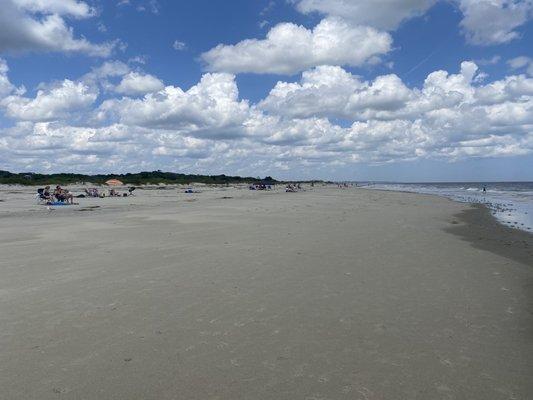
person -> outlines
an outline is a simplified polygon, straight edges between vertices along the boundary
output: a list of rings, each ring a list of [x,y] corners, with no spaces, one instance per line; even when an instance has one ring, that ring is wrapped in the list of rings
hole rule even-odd
[[[74,196],[67,190],[63,189],[58,185],[54,191],[54,195],[58,201],[62,202],[66,202],[72,204],[74,204]]]
[[[90,189],[85,189],[85,192],[88,197],[101,197],[99,193],[97,188],[88,188]]]
[[[50,186],[48,185],[44,188],[43,193],[43,197],[45,200],[50,201],[52,200],[52,196],[50,192]]]
[[[49,190],[50,188],[51,187],[47,186],[44,188],[39,188],[37,191],[37,195],[40,201],[43,201],[47,203],[51,202],[53,200]]]
[[[483,193],[486,193],[486,185],[484,185],[483,188]]]

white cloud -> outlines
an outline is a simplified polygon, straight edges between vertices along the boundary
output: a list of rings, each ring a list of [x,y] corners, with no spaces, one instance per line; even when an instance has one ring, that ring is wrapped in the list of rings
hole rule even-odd
[[[110,54],[117,43],[109,43],[95,44],[82,37],[75,38],[72,27],[69,27],[62,16],[70,16],[78,18],[87,18],[94,15],[94,11],[85,2],[70,0],[4,0],[2,4],[2,11],[0,15],[0,52],[50,51],[55,52],[79,52],[94,56],[106,57]]]
[[[80,18],[86,18],[95,15],[95,10],[88,6],[84,1],[70,0],[12,0],[15,5],[20,8],[28,11],[32,13],[43,13],[50,14],[52,13],[62,15],[68,15]]]
[[[293,74],[319,65],[332,65],[357,67],[368,63],[372,64],[380,61],[379,57],[391,51],[392,38],[386,31],[396,29],[404,21],[414,17],[424,15],[433,5],[442,0],[288,0],[301,12],[306,14],[316,12],[326,17],[317,26],[311,29],[291,23],[281,23],[271,28],[265,39],[249,39],[233,44],[221,44],[200,55],[208,71],[235,73],[250,73]],[[488,45],[506,43],[520,36],[517,30],[530,19],[533,12],[533,0],[449,0],[457,5],[463,14],[461,28],[468,42],[478,45]],[[497,62],[499,57],[495,57],[487,62]]]
[[[147,60],[148,57],[145,55],[141,55],[130,58],[128,61],[128,63],[133,63],[142,64],[142,65],[146,64]]]
[[[475,89],[475,95],[476,101],[480,104],[484,104],[488,105],[493,104],[501,104],[509,101],[522,102],[522,101],[527,102],[529,97],[533,95],[533,79],[527,77],[523,75],[512,75],[501,80],[489,83],[483,86],[480,86]]]
[[[102,80],[110,77],[114,77],[126,75],[131,69],[124,63],[120,61],[107,61],[98,67],[92,69],[89,73],[85,74],[82,78],[83,81],[91,82],[92,84],[96,84]]]
[[[4,97],[11,93],[15,88],[14,87],[9,80],[7,73],[8,73],[9,69],[7,64],[5,60],[0,58],[0,100]]]
[[[533,59],[529,57],[525,56],[519,56],[508,61],[508,65],[514,70],[525,69],[527,72],[529,76],[533,76]]]
[[[101,89],[105,92],[114,92],[115,88],[117,84],[113,82],[122,77],[130,72],[130,67],[126,64],[120,61],[106,61],[101,65],[92,69],[91,71],[80,78],[81,82],[97,91]]]
[[[39,90],[34,98],[25,97],[17,94],[9,96],[0,101],[0,105],[5,109],[5,113],[8,117],[19,120],[30,121],[47,121],[69,116],[70,113],[85,109],[95,102],[98,95],[97,91],[81,82],[74,82],[67,79],[61,82],[44,89]]]
[[[275,174],[288,170],[320,171],[360,163],[385,163],[403,160],[428,159],[453,160],[474,157],[503,157],[533,153],[533,79],[524,75],[510,75],[503,79],[481,84],[477,78],[482,73],[474,63],[462,62],[459,72],[437,71],[430,73],[420,87],[408,87],[396,74],[383,75],[367,81],[337,66],[322,66],[306,71],[297,83],[279,82],[265,99],[256,105],[240,98],[234,75],[220,73],[206,74],[197,84],[187,90],[174,86],[167,86],[142,98],[123,97],[107,99],[101,105],[96,101],[101,80],[121,79],[131,73],[126,64],[109,62],[83,76],[77,82],[68,80],[43,86],[34,97],[24,96],[9,83],[7,65],[0,63],[0,82],[4,82],[6,96],[1,102],[3,112],[14,121],[15,126],[0,130],[0,167],[20,170],[39,169],[94,171],[123,171],[143,169],[176,169],[194,172]],[[526,66],[517,61],[514,66]],[[49,163],[51,157],[59,162]]]
[[[290,121],[319,117],[324,118],[341,118],[354,122],[351,128],[342,133],[342,140],[335,144],[339,151],[350,151],[356,159],[378,162],[423,157],[451,158],[466,155],[465,148],[472,154],[482,155],[511,154],[518,145],[523,146],[520,153],[532,151],[533,93],[533,79],[518,75],[475,87],[476,76],[480,73],[473,62],[463,62],[459,74],[450,74],[444,70],[430,73],[421,89],[410,89],[395,75],[380,76],[371,82],[364,82],[338,67],[320,67],[303,74],[301,83],[279,83],[258,106],[273,116],[281,116]],[[480,145],[474,149],[471,141],[479,141]],[[491,141],[482,141],[491,136]]]
[[[526,23],[531,17],[533,10],[533,1],[529,0],[523,0],[519,1],[511,0],[459,0],[460,8],[463,13],[463,19],[460,23],[468,42],[478,45],[489,45],[506,43],[519,37],[519,33],[516,29]]]
[[[163,82],[157,78],[151,75],[147,74],[142,74],[135,72],[130,72],[122,78],[121,82],[116,86],[114,90],[118,93],[129,95],[143,95],[147,93],[154,92],[158,91],[164,88]]]
[[[463,18],[460,24],[468,42],[477,45],[489,45],[506,43],[520,36],[517,29],[526,23],[531,17],[533,9],[533,0],[451,0],[457,4],[463,14]],[[402,22],[411,18],[423,15],[438,1],[444,2],[446,0],[376,0],[372,1],[360,0],[293,0],[298,10],[303,13],[317,12],[325,15],[341,17],[353,24],[366,25],[380,29],[395,30]]]
[[[489,65],[493,65],[498,64],[501,60],[501,56],[497,55],[492,56],[494,57],[489,58],[485,58],[477,60],[476,59],[476,64],[484,66]]]
[[[159,2],[156,0],[142,0],[136,5],[136,10],[140,12],[150,12],[153,14],[159,14],[161,6]],[[131,5],[131,4],[129,0],[124,0],[119,2],[118,6],[127,5]]]
[[[187,49],[187,47],[186,43],[178,40],[175,40],[173,44],[173,48],[178,51],[183,51]]]
[[[529,57],[525,56],[521,56],[508,60],[508,62],[509,66],[513,69],[519,69],[528,66],[532,61],[533,60]]]
[[[310,71],[304,72],[300,83],[290,83],[278,82],[267,98],[260,103],[259,107],[271,113],[298,118],[306,118],[311,116],[334,117],[352,120],[366,118],[365,113],[370,111],[375,114],[384,113],[394,113],[407,107],[408,103],[416,97],[415,93],[404,85],[400,78],[395,75],[378,76],[373,82],[363,82],[357,77],[339,67],[331,66],[322,66]]]
[[[343,117],[345,113],[345,108],[352,93],[363,88],[364,84],[355,76],[336,66],[321,66],[309,71],[304,72],[300,83],[294,83],[278,82],[267,97],[258,106],[276,115],[290,116],[296,118],[305,118],[311,116],[330,116]]]
[[[98,110],[99,119],[116,118],[121,124],[162,129],[172,129],[183,134],[201,136],[235,137],[243,135],[242,124],[248,115],[249,107],[247,101],[238,101],[238,90],[233,76],[228,74],[205,74],[199,83],[185,92],[180,87],[168,86],[157,92],[148,94],[142,99],[125,98],[120,100],[109,100],[104,102]]]
[[[318,12],[325,15],[341,17],[354,24],[371,26],[380,29],[391,30],[397,28],[402,21],[417,16],[423,15],[437,0],[375,0],[371,1],[365,0],[294,0],[298,10],[304,13]]]
[[[252,39],[243,41],[234,45],[220,45],[203,54],[201,59],[206,63],[208,71],[219,71],[233,73],[242,73],[246,72],[257,73],[293,74],[317,65],[330,64],[353,66],[360,66],[370,62],[375,62],[379,56],[390,52],[392,40],[389,34],[381,32],[369,27],[353,26],[337,18],[325,18],[312,30],[290,23],[282,23],[272,28],[263,40]]]

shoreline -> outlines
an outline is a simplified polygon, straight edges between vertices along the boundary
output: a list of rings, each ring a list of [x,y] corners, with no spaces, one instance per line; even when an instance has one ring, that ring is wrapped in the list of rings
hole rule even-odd
[[[516,228],[511,228],[503,224],[494,216],[489,208],[482,204],[470,204],[471,208],[462,211],[454,216],[465,224],[463,225],[452,226],[446,230],[454,234],[471,243],[474,247],[495,253],[533,267],[533,233]]]
[[[427,193],[412,191],[396,189],[371,188],[369,187],[361,187],[362,189],[369,190],[373,190],[387,192],[394,192],[410,194],[417,194],[421,195],[434,196],[438,198],[441,198],[461,204],[465,204],[473,206],[480,206],[486,209],[492,218],[500,225],[513,230],[517,230],[528,234],[533,235],[533,232],[530,227],[525,227],[521,228],[520,225],[516,224],[514,225],[507,221],[500,219],[496,216],[496,211],[488,205],[493,203],[474,202],[466,200],[462,200],[456,199],[449,195],[433,193]]]
[[[528,231],[518,228],[514,228],[506,225],[495,216],[492,211],[486,204],[478,203],[471,203],[460,201],[438,194],[419,193],[402,190],[391,190],[376,188],[362,188],[362,189],[387,193],[392,192],[418,196],[426,196],[441,199],[470,208],[466,208],[452,216],[463,223],[461,224],[454,224],[444,230],[455,235],[470,243],[473,247],[493,253],[519,262],[533,267],[533,232]]]

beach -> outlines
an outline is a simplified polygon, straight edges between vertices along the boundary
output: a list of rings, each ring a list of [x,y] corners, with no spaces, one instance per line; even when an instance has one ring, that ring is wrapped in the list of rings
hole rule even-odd
[[[35,203],[35,188],[2,186],[0,194],[0,398],[32,400],[63,399],[229,399],[359,399],[363,400],[436,399],[532,399],[533,391],[533,235],[498,224],[485,208],[429,195],[326,186],[318,186],[296,193],[285,193],[281,187],[271,191],[250,191],[245,187],[195,187],[199,193],[185,194],[182,188],[138,189],[134,197],[79,200],[80,206],[49,208]]]

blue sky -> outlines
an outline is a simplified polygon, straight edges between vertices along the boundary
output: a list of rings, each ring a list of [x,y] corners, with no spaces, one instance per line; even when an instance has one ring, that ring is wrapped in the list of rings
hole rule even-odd
[[[157,169],[186,172],[276,176],[282,178],[314,178],[353,180],[533,180],[533,29],[531,0],[289,0],[229,1],[112,0],[106,1],[56,0],[8,0],[0,16],[0,169],[23,171],[128,172]]]

